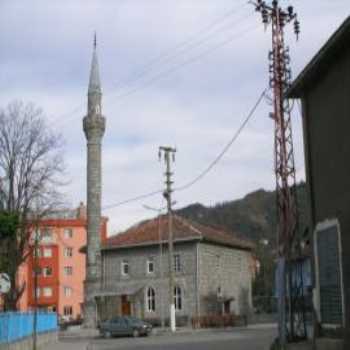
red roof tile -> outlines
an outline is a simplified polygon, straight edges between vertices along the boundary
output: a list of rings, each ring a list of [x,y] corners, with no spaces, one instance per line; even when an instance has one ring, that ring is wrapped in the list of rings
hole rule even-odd
[[[254,248],[254,243],[248,240],[239,238],[235,234],[219,229],[203,225],[174,215],[173,218],[173,232],[174,242],[196,239],[214,243],[226,245],[242,249],[246,249],[250,250]],[[158,218],[146,221],[132,227],[122,233],[109,237],[106,241],[102,248],[120,248],[138,245],[147,245],[159,243],[159,234],[163,242],[168,240],[168,216],[161,216],[160,221],[160,226]]]

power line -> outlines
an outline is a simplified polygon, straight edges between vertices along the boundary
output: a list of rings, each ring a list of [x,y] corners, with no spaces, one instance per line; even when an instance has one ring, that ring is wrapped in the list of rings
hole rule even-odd
[[[142,85],[134,88],[127,92],[116,96],[117,99],[121,99],[126,97],[134,93],[147,87],[162,77],[170,74],[182,68],[182,67],[197,61],[204,56],[219,48],[228,44],[232,41],[239,36],[242,36],[249,32],[250,30],[256,28],[255,27],[250,27],[245,30],[234,35],[214,46],[206,50],[200,54],[189,59],[167,70],[165,70],[156,75]],[[80,111],[84,104],[80,104],[70,112],[61,115],[53,120],[53,124],[59,124],[63,123],[67,121],[79,111]],[[166,56],[169,58],[164,63],[170,62],[181,54],[186,53],[200,46],[207,41],[208,41],[208,37],[212,37],[213,32],[204,39],[195,43],[186,50],[182,50],[173,57],[169,56],[169,52]],[[135,82],[147,74],[149,70],[145,70],[140,76],[136,76],[134,79],[130,79],[118,86],[117,90],[127,86],[131,83]],[[240,19],[233,24],[238,24],[253,14],[251,12]],[[181,47],[186,46],[189,42],[185,41],[176,46]],[[105,98],[109,96],[114,92],[110,91],[105,94]],[[151,60],[150,64],[148,64],[144,67],[152,66],[154,65]],[[159,61],[160,57],[159,57],[153,61]],[[228,13],[225,17],[226,17],[230,14]]]
[[[157,194],[159,194],[163,193],[163,190],[158,190],[145,194],[130,198],[126,200],[109,205],[106,206],[102,208],[102,210],[106,210],[120,206],[127,204],[131,202],[138,201],[143,199],[148,198]]]
[[[118,90],[132,83],[139,80],[153,70],[153,67],[157,65],[157,69],[159,63],[164,64],[172,61],[176,58],[182,54],[189,52],[207,42],[213,35],[226,29],[228,27],[218,28],[212,33],[210,29],[214,27],[218,22],[222,22],[222,20],[216,20],[211,25],[207,26],[192,36],[192,38],[184,41],[175,46],[165,53],[158,56],[147,63],[139,70],[134,73],[127,79],[123,82],[119,83],[114,89]],[[242,22],[249,17],[253,15],[253,12],[249,12],[249,14],[244,16],[233,23],[231,23],[234,27]],[[204,33],[209,30],[209,34],[205,36],[202,40],[197,40],[196,42],[196,37],[200,34]],[[222,17],[226,18],[239,11],[231,11]]]
[[[260,103],[263,99],[267,90],[265,89],[261,94],[252,109],[239,128],[231,139],[216,158],[214,160],[204,171],[191,181],[186,184],[183,186],[174,189],[174,191],[181,191],[187,189],[192,186],[200,180],[207,174],[208,174],[213,167],[217,164],[237,139],[251,118],[256,110]]]
[[[219,48],[224,46],[228,44],[238,37],[241,38],[246,34],[253,30],[258,28],[258,24],[247,28],[243,31],[238,33],[235,35],[231,36],[227,39],[212,47],[198,55],[191,58],[182,62],[182,63],[162,72],[145,82],[144,84],[134,88],[125,93],[116,96],[116,100],[120,100],[129,96],[140,90],[146,88],[163,77],[175,72],[187,65],[195,62]]]
[[[229,142],[220,153],[208,167],[200,174],[191,181],[184,185],[174,189],[174,191],[181,191],[187,189],[192,186],[205,176],[221,159],[228,150],[237,139],[253,115],[259,105],[263,99],[266,93],[267,89],[265,89],[261,94],[251,110],[239,128]],[[158,194],[163,193],[163,190],[157,190],[152,192],[130,198],[126,200],[109,205],[102,208],[102,210],[106,210],[121,206],[129,203],[157,195]]]

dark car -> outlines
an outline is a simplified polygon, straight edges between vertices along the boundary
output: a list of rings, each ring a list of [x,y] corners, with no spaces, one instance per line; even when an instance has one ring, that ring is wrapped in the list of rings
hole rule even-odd
[[[149,335],[152,330],[152,325],[137,318],[129,316],[122,316],[120,317],[114,317],[106,321],[100,323],[99,327],[99,331],[101,335],[105,337],[118,336],[132,336],[137,337],[143,335]]]

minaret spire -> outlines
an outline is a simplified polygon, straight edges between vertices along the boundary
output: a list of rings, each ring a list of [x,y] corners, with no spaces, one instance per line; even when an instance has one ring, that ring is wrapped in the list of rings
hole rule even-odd
[[[90,76],[88,92],[88,94],[98,92],[96,93],[101,93],[101,86],[100,79],[98,62],[97,55],[97,42],[96,31],[94,35],[93,48],[92,62],[91,65]]]
[[[94,35],[93,46],[93,50],[89,81],[88,92],[88,114],[94,116],[101,113],[102,109],[101,110],[102,104],[101,100],[102,98],[102,92],[99,72],[99,68],[97,54],[97,37],[95,31]]]
[[[96,49],[97,42],[95,33],[93,44],[93,51],[88,92],[88,109],[87,114],[83,120],[83,128],[87,142],[87,244],[86,267],[86,275],[84,295],[84,320],[86,328],[96,326],[97,319],[96,318],[96,304],[95,295],[101,291],[102,271],[100,238],[101,220],[102,173],[101,163],[102,161],[102,139],[104,134],[106,121],[102,113],[102,96]]]

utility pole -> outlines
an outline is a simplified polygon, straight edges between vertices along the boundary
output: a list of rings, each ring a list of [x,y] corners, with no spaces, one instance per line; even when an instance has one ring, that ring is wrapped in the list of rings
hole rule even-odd
[[[168,220],[168,246],[169,268],[169,300],[170,328],[172,332],[176,332],[175,304],[174,303],[174,289],[175,285],[174,282],[173,251],[173,243],[172,220],[172,203],[171,198],[172,190],[171,185],[172,187],[173,182],[171,178],[173,174],[171,171],[171,159],[174,163],[175,159],[176,148],[174,148],[163,146],[159,146],[159,159],[160,161],[163,154],[166,166],[166,170],[165,175],[166,179],[165,184],[166,184],[166,188],[163,195],[167,202]]]
[[[33,341],[32,348],[33,350],[37,350],[37,318],[38,298],[38,291],[37,293],[38,285],[38,273],[39,267],[38,262],[38,258],[39,242],[40,238],[38,225],[36,222],[35,227],[34,248],[34,305],[33,326]]]
[[[277,203],[277,220],[278,224],[277,241],[278,254],[277,283],[279,322],[279,344],[283,350],[287,341],[292,342],[306,338],[306,330],[302,280],[302,270],[300,266],[300,256],[298,230],[298,213],[296,187],[296,178],[290,108],[289,101],[285,97],[285,93],[290,84],[291,78],[289,48],[284,45],[284,27],[288,24],[293,22],[297,39],[300,32],[299,22],[292,6],[282,9],[278,0],[273,0],[269,6],[266,1],[260,0],[250,1],[261,14],[265,30],[270,24],[272,29],[272,49],[269,53],[269,59],[270,87],[273,92],[273,112],[271,116],[274,121],[275,127],[274,145],[275,149],[275,168]]]
[[[161,213],[165,208],[159,208],[159,209],[151,207],[147,205],[144,205],[144,209],[145,208],[149,210],[156,211],[158,214],[158,230],[159,250],[159,266],[160,286],[160,304],[161,324],[161,328],[164,329],[164,320],[163,299],[163,243],[161,225]]]

